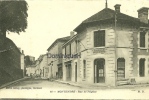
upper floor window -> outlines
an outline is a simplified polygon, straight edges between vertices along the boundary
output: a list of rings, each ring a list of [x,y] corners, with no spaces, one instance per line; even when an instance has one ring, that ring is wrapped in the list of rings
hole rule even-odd
[[[67,45],[65,51],[66,56],[67,54],[71,54],[71,44],[69,45]]]
[[[64,49],[65,51],[65,56],[66,54],[66,46]]]
[[[95,31],[94,34],[94,47],[100,47],[105,46],[105,30],[98,30],[100,31]]]
[[[140,32],[140,47],[145,47],[146,43],[145,45],[145,38],[146,32]]]
[[[75,44],[75,53],[77,53],[77,44],[78,44],[76,39]]]
[[[70,55],[71,53],[71,43],[69,46],[70,49],[68,50],[70,50],[69,53]]]

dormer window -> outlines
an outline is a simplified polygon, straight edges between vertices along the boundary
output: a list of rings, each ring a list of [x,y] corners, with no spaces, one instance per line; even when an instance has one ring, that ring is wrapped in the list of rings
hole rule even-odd
[[[104,47],[105,45],[105,30],[98,30],[100,31],[95,31],[94,34],[94,47]]]

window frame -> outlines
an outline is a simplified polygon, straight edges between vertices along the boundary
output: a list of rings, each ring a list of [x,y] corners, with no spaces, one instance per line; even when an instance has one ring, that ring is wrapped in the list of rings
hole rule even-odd
[[[78,43],[76,39],[75,41],[75,53],[79,52],[78,51],[77,47],[78,45]]]
[[[142,31],[140,32],[140,36],[139,36],[140,39],[139,39],[139,46],[140,48],[146,48],[146,34],[148,33],[144,31]],[[143,36],[142,35],[144,35],[144,40],[142,41]],[[143,45],[142,42],[144,42]],[[143,34],[141,35],[141,34]]]
[[[101,47],[105,47],[106,46],[106,30],[103,29],[103,30],[97,30],[93,32],[93,46],[94,48],[98,48],[98,47],[101,48]],[[104,31],[103,37],[104,37],[104,40],[101,43],[99,41],[101,40],[98,40],[98,42],[97,42],[97,40],[95,40],[95,34],[100,34],[99,32],[101,31],[101,32]],[[95,44],[97,42],[98,44]],[[98,33],[96,33],[97,31]],[[101,39],[103,39],[102,37]],[[99,43],[98,42],[99,42]],[[100,44],[99,43],[100,43]]]
[[[148,53],[148,47],[149,43],[148,36],[149,38],[148,33],[148,31],[144,30],[142,30],[138,32],[138,43],[137,41],[138,45],[138,49],[140,50],[143,49],[141,50],[146,50]],[[141,32],[145,32],[145,47],[141,47],[140,44],[140,36]]]
[[[83,78],[86,79],[86,60],[83,60]]]

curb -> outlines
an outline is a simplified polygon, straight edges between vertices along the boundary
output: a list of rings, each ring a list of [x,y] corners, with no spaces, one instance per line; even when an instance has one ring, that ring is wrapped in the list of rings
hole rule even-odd
[[[6,83],[1,86],[0,85],[0,89],[4,88],[8,86],[16,83],[23,80],[31,78],[29,77],[25,77],[27,78],[22,78],[8,83]]]
[[[82,86],[74,84],[72,84],[68,82],[64,82],[56,80],[54,81],[56,82],[69,85],[77,87],[81,87],[82,89]]]
[[[73,83],[65,82],[66,81],[62,82],[64,81],[53,80],[56,82],[69,85],[82,88],[87,88],[85,87],[90,88],[95,88],[108,89],[117,89],[130,88],[137,87],[141,87],[142,85],[137,84],[139,85],[130,85],[116,86],[117,87],[111,86],[97,86],[99,85],[95,86],[89,85],[83,85],[85,86]],[[148,85],[149,87],[149,84],[142,84],[144,85]]]

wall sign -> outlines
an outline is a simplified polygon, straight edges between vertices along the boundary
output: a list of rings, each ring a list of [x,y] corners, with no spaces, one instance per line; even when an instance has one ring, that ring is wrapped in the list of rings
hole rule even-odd
[[[97,48],[93,49],[93,52],[94,54],[99,53],[105,53],[105,49],[103,48]]]

